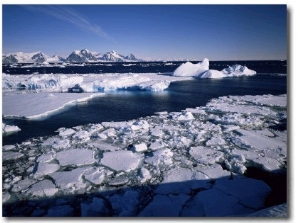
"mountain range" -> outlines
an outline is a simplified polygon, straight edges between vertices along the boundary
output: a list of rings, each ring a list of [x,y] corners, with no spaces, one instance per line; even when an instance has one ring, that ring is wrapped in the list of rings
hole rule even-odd
[[[66,62],[73,63],[96,62],[139,62],[144,60],[138,59],[132,54],[125,56],[116,52],[117,51],[111,51],[103,54],[96,52],[92,52],[86,49],[76,50],[71,53],[68,57],[64,58],[60,56],[56,55],[51,57],[41,52],[37,52],[27,53],[22,52],[3,54],[2,57],[2,64],[27,63],[39,63],[37,64],[46,63],[59,63]]]

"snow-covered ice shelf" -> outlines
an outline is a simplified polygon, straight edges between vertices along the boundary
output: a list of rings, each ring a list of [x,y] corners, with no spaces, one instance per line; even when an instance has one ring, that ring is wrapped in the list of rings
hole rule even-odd
[[[165,216],[171,217],[182,216],[287,216],[286,204],[267,209],[265,202],[272,189],[264,181],[246,177],[247,169],[254,167],[273,174],[286,170],[287,154],[287,130],[277,130],[278,125],[283,125],[287,115],[286,108],[286,95],[275,96],[264,95],[262,96],[228,96],[211,100],[206,106],[187,109],[181,112],[161,112],[154,115],[124,122],[106,122],[68,128],[59,128],[56,135],[31,139],[19,144],[3,146],[3,167],[2,171],[3,181],[2,196],[4,216],[148,216],[156,217]]]
[[[152,91],[162,91],[168,88],[169,84],[174,81],[189,80],[193,77],[176,77],[168,75],[160,75],[156,73],[143,73],[139,74],[133,73],[122,74],[116,73],[106,73],[104,74],[42,74],[20,75],[16,75],[2,74],[2,87],[4,91],[10,90],[21,89],[34,91],[61,92],[67,92],[69,88],[79,85],[84,92],[100,92],[130,89],[134,89]]]
[[[91,99],[95,97],[103,96],[103,93],[51,93],[41,92],[37,93],[3,92],[3,109],[2,113],[4,117],[15,117],[31,119],[42,119],[47,117],[68,107]]]

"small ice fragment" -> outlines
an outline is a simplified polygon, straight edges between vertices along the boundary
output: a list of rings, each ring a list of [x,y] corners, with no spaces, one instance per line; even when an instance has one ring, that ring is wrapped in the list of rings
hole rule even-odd
[[[132,130],[135,131],[143,129],[147,130],[149,127],[149,126],[148,122],[144,120],[142,120],[134,122],[132,126],[131,127]]]
[[[85,179],[92,183],[97,185],[101,184],[104,180],[106,175],[106,171],[102,168],[91,167],[91,168],[86,170],[83,174]]]
[[[147,151],[147,145],[144,143],[139,143],[141,144],[136,144],[133,146],[136,152],[142,152]]]
[[[2,151],[2,160],[4,161],[16,159],[20,158],[24,156],[24,154],[18,152],[14,152],[8,151],[9,152],[4,151],[3,153]]]
[[[151,179],[151,174],[149,170],[143,167],[142,167],[139,172],[139,176],[138,177],[142,183],[144,183],[148,180]]]
[[[110,179],[109,185],[112,186],[118,186],[127,184],[129,182],[129,178],[124,174],[123,175],[117,176],[111,180]]]
[[[173,152],[169,149],[161,149],[154,152],[152,157],[148,157],[145,161],[147,163],[151,164],[155,166],[162,165],[169,165],[173,163],[172,156],[173,158]]]

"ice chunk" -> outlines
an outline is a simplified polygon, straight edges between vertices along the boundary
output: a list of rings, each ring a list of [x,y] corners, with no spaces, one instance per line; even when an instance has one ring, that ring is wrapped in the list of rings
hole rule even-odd
[[[153,128],[151,128],[150,133],[151,131],[151,135],[158,137],[161,137],[163,134],[163,132],[161,128],[162,127],[156,126]]]
[[[152,157],[149,157],[145,159],[145,162],[151,164],[155,166],[158,166],[160,164],[164,165],[168,165],[172,164],[173,161],[172,160],[173,152],[169,149],[161,149],[154,152]]]
[[[259,151],[255,152],[254,151],[236,150],[238,149],[234,150],[233,149],[232,153],[237,154],[244,156],[247,161],[248,165],[260,168],[264,170],[269,172],[273,172],[277,171],[281,169],[283,165],[283,160],[282,161],[282,163],[280,162],[276,159],[265,156],[263,155],[265,154]],[[283,157],[281,157],[281,159],[285,158]]]
[[[81,131],[78,131],[71,137],[75,140],[80,140],[82,142],[86,142],[90,140],[90,134],[89,132],[84,130],[79,130]]]
[[[43,147],[52,147],[56,149],[58,149],[65,148],[63,149],[70,147],[70,144],[69,139],[65,138],[67,139],[62,139],[59,137],[53,136],[55,137],[51,137],[45,140],[42,144]]]
[[[44,180],[32,185],[32,186],[26,193],[36,197],[53,196],[58,190],[53,183],[49,180]]]
[[[123,174],[119,175],[117,175],[117,176],[110,180],[109,185],[112,186],[118,186],[127,184],[129,181],[129,177],[128,179],[127,175]]]
[[[182,208],[182,207],[185,203],[190,197],[191,196],[181,194],[177,195],[169,194],[171,195],[156,195],[153,199],[153,200],[139,215],[139,217],[178,217]]]
[[[142,130],[140,129],[145,129],[145,130],[149,129],[149,125],[147,121],[145,120],[139,120],[141,121],[137,121],[132,124],[131,128],[133,131]]]
[[[109,137],[115,137],[116,135],[117,134],[115,129],[114,128],[111,128],[107,129],[98,134],[98,136],[102,139],[107,139]]]
[[[24,156],[24,154],[17,152],[7,151],[3,151],[2,154],[2,159],[3,161],[16,159],[20,158]]]
[[[63,128],[64,129],[59,129],[59,135],[63,137],[67,137],[75,133],[75,130],[74,129],[70,129],[69,127],[69,129]]]
[[[86,185],[83,181],[82,177],[85,171],[91,167],[80,167],[82,168],[77,168],[70,171],[55,172],[49,175],[53,178],[56,186],[63,190],[68,190],[75,191],[73,190],[84,188]]]
[[[107,152],[103,154],[103,158],[101,160],[101,164],[102,164],[114,170],[119,171],[123,171],[128,172],[137,168],[139,165],[142,159],[142,156],[138,154],[134,153],[130,151],[125,151],[123,150],[121,151]]]
[[[176,118],[180,121],[184,121],[193,120],[194,118],[193,114],[190,112],[186,111],[184,112],[182,112],[184,113],[180,115]]]
[[[225,145],[226,143],[226,141],[220,136],[215,136],[213,137],[206,142],[206,146],[212,146]]]
[[[227,76],[225,75],[223,75],[225,74],[217,70],[208,70],[206,71],[205,72],[198,75],[196,76],[199,78],[222,78]]]
[[[9,125],[2,123],[2,134],[12,133],[17,132],[22,130],[17,126]]]
[[[57,164],[41,163],[42,162],[38,163],[37,168],[34,174],[34,177],[38,178],[39,177],[50,174],[54,172],[55,172],[60,169],[60,166]]]
[[[221,178],[225,178],[229,179],[231,175],[231,173],[229,171],[225,170],[218,164],[212,164],[214,165],[201,166],[194,169],[200,172],[201,172],[210,178],[215,179]]]
[[[91,167],[90,169],[86,169],[83,174],[85,180],[86,180],[96,185],[97,185],[101,184],[104,180],[106,176],[106,172],[104,168],[102,167]]]
[[[191,62],[187,62],[181,65],[173,72],[173,76],[196,76],[201,74],[208,70],[209,70],[209,61],[206,57],[203,61],[196,64],[192,64]]]
[[[140,169],[140,170],[138,178],[139,178],[142,183],[144,183],[148,180],[151,179],[151,174],[149,170],[143,167]]]
[[[156,193],[163,194],[167,194],[171,193],[178,194],[178,193],[185,194],[189,194],[192,189],[206,188],[207,187],[208,177],[202,173],[201,172],[193,171],[189,169],[185,168],[177,167],[175,168],[165,172],[163,176],[163,180],[160,185],[159,185],[155,191]]]
[[[216,150],[201,146],[197,146],[199,147],[191,147],[189,152],[192,157],[197,161],[200,163],[205,164],[213,164],[219,161],[225,155],[221,152]]]
[[[14,150],[16,148],[15,145],[3,145],[2,148],[3,151],[7,151]]]
[[[262,150],[269,150],[267,149],[275,150],[277,149],[286,151],[286,143],[276,139],[276,138],[265,136],[267,135],[262,134],[260,134],[264,132],[256,131],[252,131],[241,129],[235,131],[239,132],[243,136],[236,137],[241,139],[243,143],[251,147],[252,148],[254,148]]]
[[[42,155],[38,157],[36,161],[39,162],[43,162],[43,163],[52,161],[54,158],[53,154],[42,154]]]
[[[156,150],[161,149],[165,147],[165,144],[161,141],[156,141],[152,143],[151,143],[149,148],[151,149],[149,150]]]
[[[58,160],[60,165],[63,166],[74,165],[79,166],[91,164],[95,163],[96,161],[94,158],[94,153],[92,150],[86,149],[68,149],[70,150],[65,150],[57,153],[55,158]]]
[[[130,128],[130,127],[133,123],[133,121],[128,121],[130,122],[124,121],[126,122],[104,122],[100,123],[106,128],[119,129],[125,129]]]
[[[11,190],[13,192],[22,192],[29,188],[29,187],[35,183],[36,183],[36,180],[28,178],[26,178],[23,180],[18,181],[16,184],[14,184]]]
[[[135,144],[133,147],[136,152],[142,152],[147,151],[147,145],[145,143],[141,143],[139,144]]]
[[[156,91],[156,92],[158,91],[162,91],[168,88],[170,84],[170,81],[164,80],[166,81],[160,80],[150,80],[152,81],[147,81],[140,84],[138,86],[141,90]]]
[[[241,65],[236,64],[232,66],[228,66],[228,67],[223,69],[222,72],[228,76],[236,76],[247,75],[247,76],[251,75],[255,75],[256,73],[256,71],[248,69],[246,66],[243,66]]]

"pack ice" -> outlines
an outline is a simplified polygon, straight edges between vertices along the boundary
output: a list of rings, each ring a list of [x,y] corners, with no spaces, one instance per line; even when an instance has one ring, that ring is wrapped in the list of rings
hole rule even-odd
[[[251,167],[267,173],[274,174],[285,171],[287,163],[287,133],[284,127],[287,114],[286,109],[286,95],[263,95],[261,96],[229,96],[212,99],[206,106],[186,109],[180,112],[160,112],[155,115],[122,122],[106,122],[59,129],[57,135],[31,139],[19,144],[3,146],[3,166],[2,170],[3,184],[2,192],[3,216],[44,216],[48,217],[101,216],[177,217],[264,216],[287,216],[287,204],[271,207],[266,207],[266,200],[273,190],[265,181],[246,177],[247,170]]]

